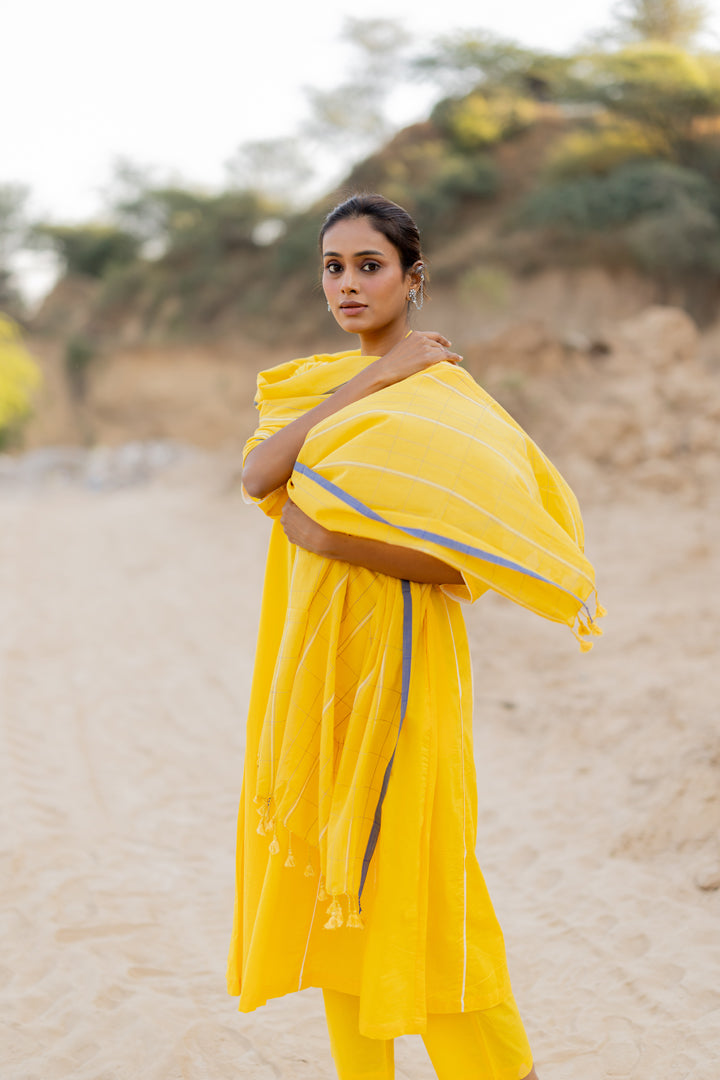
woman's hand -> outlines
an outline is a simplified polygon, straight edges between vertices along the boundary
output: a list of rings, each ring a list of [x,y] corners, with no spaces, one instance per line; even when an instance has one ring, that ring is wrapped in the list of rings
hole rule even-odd
[[[317,524],[301,510],[298,506],[288,499],[283,508],[281,515],[281,524],[289,542],[316,554],[324,556],[329,556],[330,541],[333,535],[330,531]]]
[[[463,357],[451,350],[451,342],[439,333],[431,331],[413,331],[386,353],[376,364],[388,386],[400,381],[439,362],[446,361],[456,364],[462,362]]]
[[[463,584],[463,578],[460,572],[431,555],[383,542],[330,531],[317,524],[288,499],[281,514],[281,523],[289,542],[328,559],[336,559],[392,577],[428,584]]]
[[[460,362],[463,358],[451,350],[449,340],[435,332],[413,331],[378,360],[374,361],[319,404],[255,447],[247,457],[243,471],[243,483],[249,495],[255,498],[262,498],[286,483],[292,473],[298,455],[308,433],[317,423],[348,405],[441,361]]]

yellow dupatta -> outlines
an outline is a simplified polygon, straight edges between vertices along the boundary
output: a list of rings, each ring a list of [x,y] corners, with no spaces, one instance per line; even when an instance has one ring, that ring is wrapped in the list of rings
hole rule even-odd
[[[547,618],[570,625],[586,651],[591,635],[600,633],[587,601],[596,593],[592,566],[583,554],[583,527],[576,499],[563,478],[513,419],[461,369],[443,362],[342,409],[314,427],[308,434],[287,487],[261,500],[262,509],[276,517],[287,495],[311,518],[328,529],[428,552],[461,571],[464,585],[442,587],[457,599],[473,600],[489,587]],[[422,610],[422,588],[296,548],[284,631],[262,729],[255,782],[260,833],[271,832],[270,853],[278,853],[277,822],[319,849],[323,888],[330,899],[328,927],[343,925],[340,897],[348,898],[348,926],[360,926],[359,901],[381,823],[382,806],[403,721]],[[374,359],[352,352],[302,360],[260,373],[257,402],[261,423],[245,452],[317,403]]]

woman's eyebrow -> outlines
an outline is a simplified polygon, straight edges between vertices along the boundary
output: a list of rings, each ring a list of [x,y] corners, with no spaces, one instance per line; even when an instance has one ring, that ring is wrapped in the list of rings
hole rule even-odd
[[[384,256],[385,252],[370,249],[356,252],[353,257],[356,258],[371,255],[377,255]],[[324,257],[341,257],[340,252],[330,251],[324,252]]]

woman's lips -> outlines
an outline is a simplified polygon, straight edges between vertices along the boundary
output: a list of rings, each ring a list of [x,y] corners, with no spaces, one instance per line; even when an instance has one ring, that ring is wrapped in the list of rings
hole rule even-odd
[[[340,304],[340,310],[344,313],[351,315],[356,315],[366,310],[367,305],[359,304]]]

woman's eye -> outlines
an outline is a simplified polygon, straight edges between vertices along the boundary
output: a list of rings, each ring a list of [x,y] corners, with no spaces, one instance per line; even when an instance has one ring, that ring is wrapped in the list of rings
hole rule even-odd
[[[341,265],[337,262],[331,262],[327,264],[325,268],[328,272],[332,273],[336,273],[342,269]]]
[[[374,261],[370,261],[363,264],[362,269],[365,271],[373,272],[380,269],[380,264]]]

